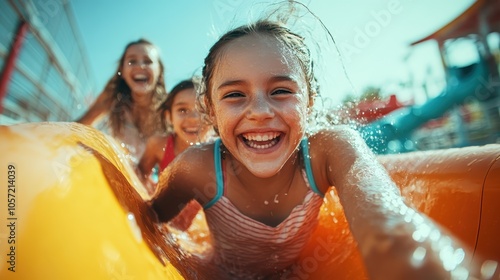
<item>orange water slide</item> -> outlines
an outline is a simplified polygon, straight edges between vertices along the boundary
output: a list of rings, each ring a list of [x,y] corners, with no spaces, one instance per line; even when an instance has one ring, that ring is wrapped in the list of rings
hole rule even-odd
[[[445,227],[473,249],[475,253],[475,258],[482,258],[500,260],[500,145],[496,144],[411,153],[396,155],[379,156],[381,162],[385,165],[400,188],[407,201]]]

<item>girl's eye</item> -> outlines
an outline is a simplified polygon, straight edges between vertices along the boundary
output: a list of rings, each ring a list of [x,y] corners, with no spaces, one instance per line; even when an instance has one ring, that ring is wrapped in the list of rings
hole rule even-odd
[[[274,91],[273,90],[272,95],[288,94],[291,94],[292,92],[292,91],[284,89],[278,89]]]
[[[146,59],[142,61],[140,61],[136,59],[133,59],[129,60],[125,63],[129,66],[138,66],[140,65],[149,66],[153,64],[153,61],[150,59]]]
[[[224,95],[222,99],[228,98],[232,98],[241,97],[243,96],[243,94],[239,92],[231,92],[229,93]]]

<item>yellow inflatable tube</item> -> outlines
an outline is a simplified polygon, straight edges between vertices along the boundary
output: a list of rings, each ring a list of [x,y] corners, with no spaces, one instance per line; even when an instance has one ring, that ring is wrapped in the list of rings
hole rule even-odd
[[[141,216],[140,204],[122,204],[126,201],[141,201],[139,194],[130,190],[114,189],[109,183],[109,179],[116,180],[117,186],[125,181],[134,186],[138,184],[133,178],[118,147],[113,146],[101,133],[81,125],[72,124],[42,123],[0,127],[1,142],[0,149],[0,196],[2,200],[0,214],[0,279],[183,279],[177,270],[167,259],[176,256],[164,248],[155,248],[161,242],[153,239],[159,237],[146,214]],[[108,165],[104,167],[97,156],[89,148],[101,152],[101,160],[106,160]],[[106,178],[106,172],[112,172],[111,177]]]
[[[164,237],[153,222],[155,217],[143,203],[148,197],[127,161],[127,156],[116,143],[93,128],[73,123],[34,123],[0,127],[0,262],[0,279],[202,279],[211,277],[198,274],[183,256],[203,250],[209,238],[201,211],[187,233],[175,238]],[[433,218],[458,236],[480,256],[500,261],[500,217],[500,189],[500,145],[489,146],[380,157],[381,161],[391,173],[408,202]],[[364,265],[350,232],[337,196],[332,189],[327,196],[321,211],[319,225],[293,269],[295,279],[331,279],[333,274],[336,279],[367,279]]]

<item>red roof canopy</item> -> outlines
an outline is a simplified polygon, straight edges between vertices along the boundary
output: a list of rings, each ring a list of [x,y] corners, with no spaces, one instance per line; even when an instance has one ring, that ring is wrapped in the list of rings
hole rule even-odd
[[[487,29],[485,30],[488,32],[500,31],[500,0],[477,0],[466,10],[456,18],[430,35],[410,44],[415,45],[428,40],[435,40],[440,43],[448,39],[456,38],[471,34],[481,34],[482,24],[486,24]]]
[[[354,107],[350,109],[348,118],[355,119],[362,123],[369,123],[374,121],[388,114],[397,109],[410,105],[411,104],[403,104],[399,102],[396,95],[393,94],[389,96],[388,100],[363,100],[358,103]]]

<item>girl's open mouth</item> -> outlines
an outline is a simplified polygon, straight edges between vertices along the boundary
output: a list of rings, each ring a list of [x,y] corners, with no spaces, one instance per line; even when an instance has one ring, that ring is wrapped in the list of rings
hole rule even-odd
[[[276,145],[280,140],[281,134],[278,132],[270,132],[268,133],[250,133],[242,134],[241,138],[246,145],[251,148],[258,149],[267,149],[272,147]]]
[[[183,129],[184,133],[192,135],[198,135],[199,132],[199,128],[197,127],[195,128],[185,128]]]
[[[142,74],[137,74],[132,77],[134,81],[134,82],[138,83],[142,83],[143,84],[147,83],[149,79],[148,78],[146,75]]]

